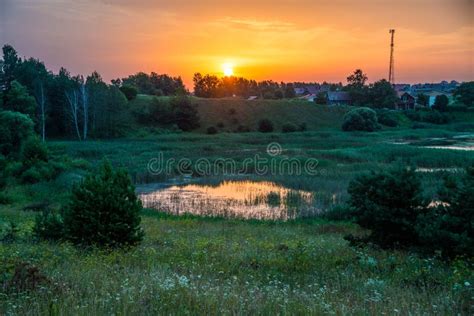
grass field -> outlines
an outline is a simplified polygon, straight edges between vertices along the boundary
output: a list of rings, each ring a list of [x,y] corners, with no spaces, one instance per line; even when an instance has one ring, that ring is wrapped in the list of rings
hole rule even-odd
[[[146,233],[143,243],[134,249],[107,251],[78,249],[68,244],[36,242],[31,234],[36,213],[22,210],[25,206],[44,201],[58,210],[67,200],[68,190],[73,182],[96,167],[104,157],[115,165],[127,168],[136,183],[161,181],[180,176],[176,169],[168,175],[149,176],[147,163],[161,152],[167,158],[188,158],[194,163],[201,157],[213,161],[220,158],[233,158],[239,165],[250,155],[266,155],[267,144],[277,142],[283,150],[275,159],[290,157],[302,160],[310,158],[318,159],[319,174],[294,176],[269,174],[257,176],[252,168],[244,177],[257,180],[270,180],[292,188],[312,191],[325,196],[337,195],[337,203],[345,202],[347,185],[355,175],[370,170],[385,169],[399,162],[434,171],[421,173],[426,194],[435,193],[445,172],[436,168],[461,169],[474,163],[472,151],[451,150],[421,147],[435,140],[453,140],[459,136],[472,134],[474,130],[458,128],[463,121],[456,118],[451,125],[435,126],[425,129],[393,128],[374,133],[344,133],[336,127],[320,122],[341,120],[340,108],[319,117],[315,112],[307,122],[310,131],[302,133],[221,133],[217,135],[187,134],[148,135],[144,137],[104,141],[50,141],[47,146],[56,157],[69,157],[71,167],[54,181],[29,185],[9,185],[6,191],[13,200],[12,204],[0,206],[0,237],[8,233],[10,223],[16,223],[18,232],[13,240],[0,243],[0,276],[4,279],[11,277],[15,263],[26,262],[37,267],[46,280],[37,290],[21,293],[9,293],[5,290],[0,291],[0,314],[24,315],[163,314],[402,314],[469,314],[473,312],[473,298],[474,270],[464,261],[446,263],[434,257],[422,257],[408,252],[350,248],[343,236],[347,234],[366,234],[357,225],[346,222],[330,222],[320,218],[304,219],[286,222],[229,220],[219,218],[175,217],[151,210],[143,210],[142,225]],[[214,121],[222,114],[215,109],[237,107],[233,101],[216,101],[216,105],[203,105],[199,113],[205,120]],[[266,113],[264,103],[255,104],[255,111],[247,117],[237,111],[238,120],[253,122]],[[301,110],[294,111],[294,124],[300,123],[306,105],[301,104]],[[271,117],[278,126],[287,120],[277,110]],[[205,181],[212,181],[231,177],[223,172]]]
[[[434,258],[421,258],[410,253],[351,249],[342,238],[346,233],[361,233],[354,224],[334,223],[317,220],[294,222],[254,222],[186,217],[176,218],[147,210],[143,215],[143,224],[146,234],[144,242],[136,248],[125,251],[83,251],[66,244],[33,243],[27,232],[32,226],[33,213],[1,212],[17,221],[25,235],[18,241],[8,244],[0,244],[3,271],[11,262],[26,261],[38,267],[50,282],[33,292],[0,297],[0,312],[7,314],[29,315],[48,314],[52,315],[145,314],[273,314],[277,313],[304,314],[466,314],[469,308],[469,289],[465,284],[472,276],[472,272],[461,262],[449,266]]]

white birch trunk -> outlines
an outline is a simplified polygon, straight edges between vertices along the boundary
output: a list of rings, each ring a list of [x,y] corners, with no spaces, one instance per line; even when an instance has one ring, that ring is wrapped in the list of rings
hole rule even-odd
[[[81,134],[79,128],[78,118],[79,102],[78,95],[76,91],[77,90],[73,90],[71,93],[65,92],[66,97],[70,105],[70,111],[71,115],[79,141],[81,141]]]

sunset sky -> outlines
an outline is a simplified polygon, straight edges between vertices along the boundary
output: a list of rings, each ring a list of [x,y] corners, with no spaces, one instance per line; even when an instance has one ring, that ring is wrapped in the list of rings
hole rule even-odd
[[[223,64],[233,65],[234,74],[259,80],[268,79],[279,81],[343,81],[356,68],[362,68],[372,81],[387,77],[389,57],[389,28],[395,28],[395,82],[431,82],[456,79],[461,81],[474,79],[474,0],[331,0],[242,0],[238,1],[190,0],[0,0],[0,44],[8,43],[14,46],[22,56],[33,56],[45,61],[46,65],[56,72],[62,65],[75,74],[87,74],[96,69],[107,80],[141,71],[181,75],[188,88],[192,88],[192,76],[194,72],[223,75]]]

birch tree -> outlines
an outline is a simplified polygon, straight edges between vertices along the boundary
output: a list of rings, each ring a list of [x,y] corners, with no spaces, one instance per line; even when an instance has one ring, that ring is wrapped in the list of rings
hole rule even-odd
[[[76,89],[73,89],[73,90],[65,92],[66,98],[69,104],[70,108],[70,113],[76,132],[78,138],[81,142],[81,135],[79,127],[79,97],[78,93]]]

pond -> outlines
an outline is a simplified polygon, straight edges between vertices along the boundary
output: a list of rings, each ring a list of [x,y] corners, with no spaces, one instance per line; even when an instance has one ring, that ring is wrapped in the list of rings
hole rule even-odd
[[[223,181],[216,184],[203,184],[197,183],[166,185],[145,185],[137,188],[137,192],[145,207],[162,211],[177,215],[190,214],[205,216],[215,216],[233,218],[279,220],[286,220],[298,217],[315,215],[323,211],[323,204],[330,204],[335,201],[323,201],[313,192],[291,189],[270,181],[256,181],[242,180],[240,181]],[[328,200],[337,198],[334,196]]]

